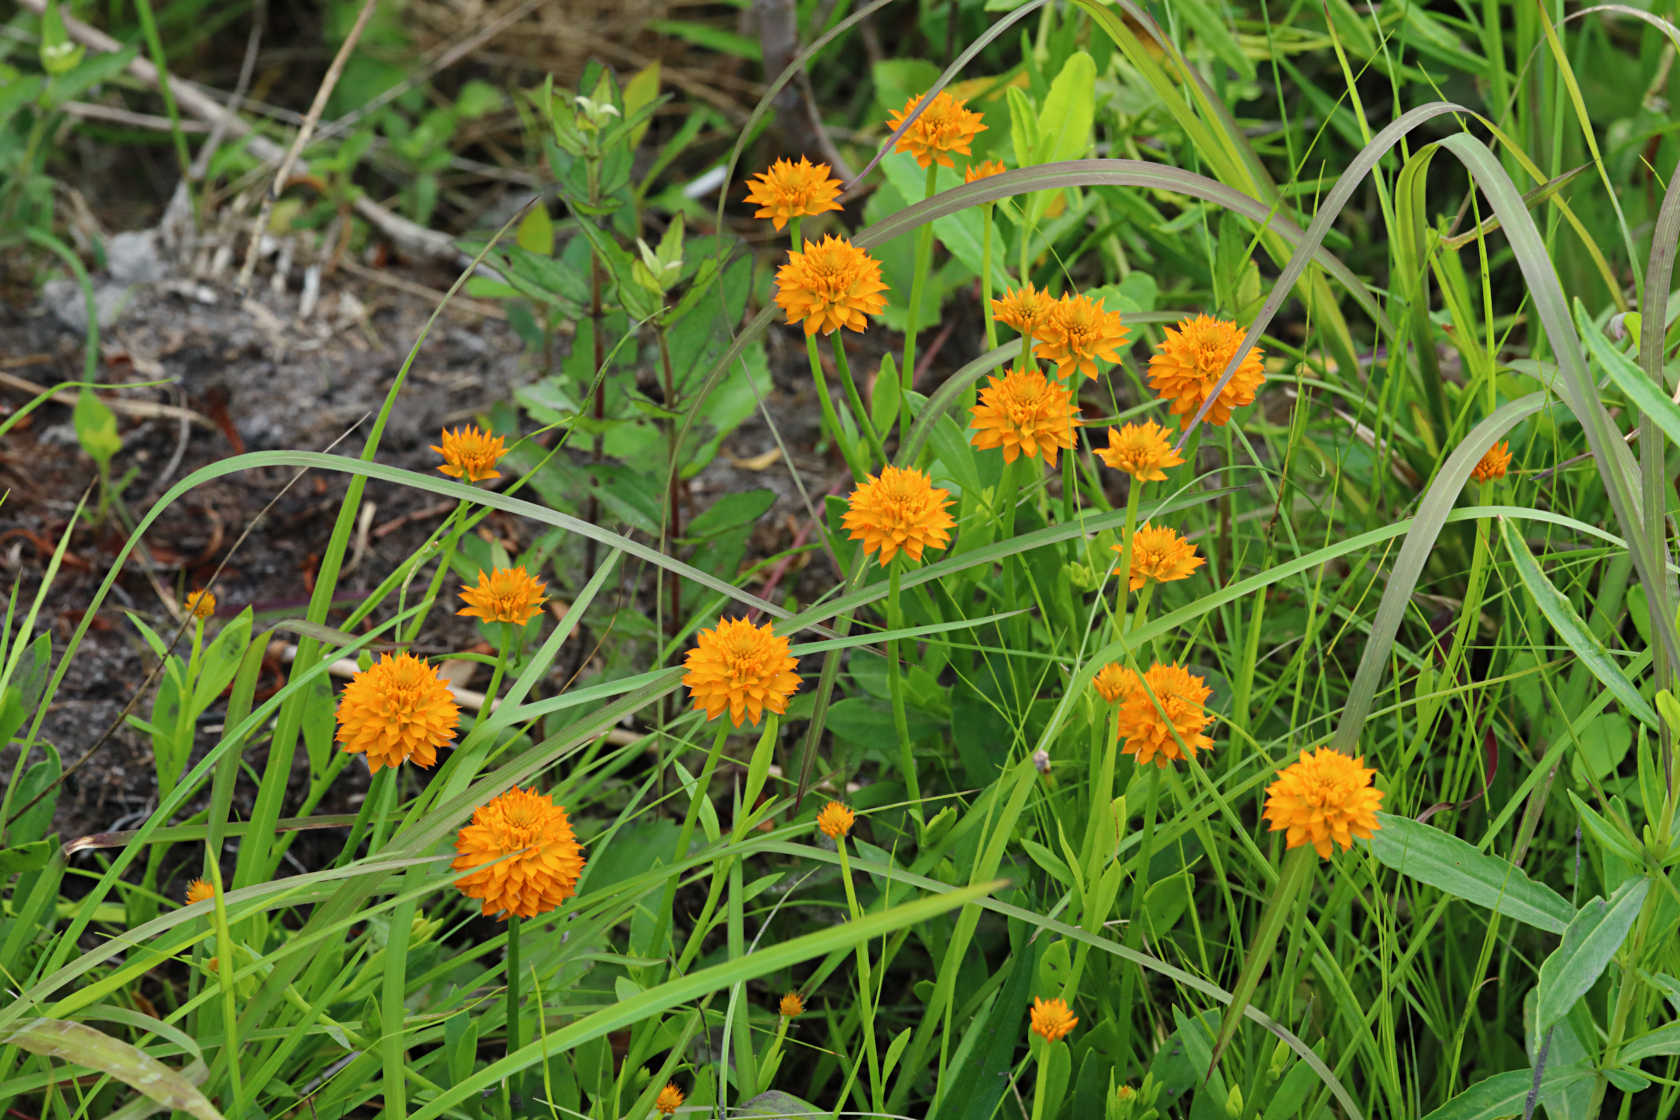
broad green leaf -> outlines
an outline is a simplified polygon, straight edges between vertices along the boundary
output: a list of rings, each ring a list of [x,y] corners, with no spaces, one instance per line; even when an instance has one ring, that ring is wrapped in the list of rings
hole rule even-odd
[[[519,248],[542,257],[552,257],[554,252],[554,230],[552,220],[545,204],[539,199],[528,211],[517,227],[515,241]]]
[[[630,78],[624,87],[623,94],[626,118],[634,118],[645,108],[652,104],[658,96],[661,73],[660,62],[656,59]],[[639,146],[651,122],[651,117],[645,117],[633,126],[628,136],[629,146],[632,150]]]
[[[39,1018],[25,1022],[2,1040],[29,1052],[107,1074],[169,1109],[185,1112],[202,1120],[221,1120],[221,1115],[204,1095],[180,1073],[132,1045],[78,1022]]]
[[[1562,1018],[1599,978],[1629,933],[1650,888],[1650,879],[1638,878],[1623,883],[1607,901],[1596,897],[1582,907],[1565,931],[1562,943],[1540,966],[1537,984],[1537,1030],[1541,1033]]]
[[[1533,1075],[1530,1070],[1522,1069],[1500,1073],[1475,1084],[1423,1118],[1423,1120],[1497,1120],[1522,1115],[1533,1084]],[[1549,1069],[1543,1077],[1543,1085],[1549,1089],[1564,1090],[1581,1080],[1593,1077],[1591,1068],[1577,1067]]]
[[[1563,934],[1575,913],[1567,901],[1548,887],[1530,880],[1521,869],[1501,858],[1483,852],[1455,836],[1406,817],[1378,813],[1379,827],[1369,842],[1372,853],[1387,867],[1469,902],[1549,932]]]
[[[768,511],[775,501],[775,492],[766,488],[727,494],[689,522],[685,529],[684,538],[693,541],[701,540],[756,521]]]
[[[899,414],[901,393],[900,378],[895,358],[889,353],[883,355],[869,403],[870,420],[878,434],[890,431]]]
[[[79,392],[72,416],[74,430],[82,447],[103,469],[121,447],[114,413],[97,395],[84,386]]]
[[[733,1111],[732,1115],[739,1118],[763,1117],[769,1120],[777,1120],[808,1115],[815,1116],[829,1116],[829,1110],[820,1108],[802,1099],[779,1090],[769,1090],[750,1099]]]
[[[1034,163],[1038,146],[1037,114],[1031,97],[1024,91],[1013,85],[1006,87],[1005,94],[1010,116],[1010,132],[1016,167],[1027,167]]]
[[[1618,1053],[1617,1057],[1622,1064],[1632,1066],[1647,1058],[1680,1054],[1680,1021],[1666,1025],[1627,1042]]]
[[[1076,159],[1084,155],[1090,143],[1094,112],[1096,68],[1090,55],[1081,49],[1071,54],[1053,81],[1038,116],[1033,163]]]
[[[1499,522],[1501,538],[1514,563],[1515,569],[1548,622],[1582,663],[1610,690],[1629,712],[1651,727],[1657,727],[1656,712],[1617,665],[1608,652],[1591,634],[1572,606],[1543,573],[1523,540],[1519,529],[1512,521],[1502,518]]]
[[[1567,795],[1579,815],[1583,828],[1590,837],[1628,863],[1637,864],[1641,861],[1640,852],[1625,833],[1586,804],[1572,791],[1567,791]]]

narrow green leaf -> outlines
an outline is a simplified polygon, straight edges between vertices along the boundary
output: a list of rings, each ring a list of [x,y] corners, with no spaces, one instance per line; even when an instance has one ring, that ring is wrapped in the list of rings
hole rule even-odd
[[[1639,850],[1624,832],[1591,808],[1572,791],[1565,791],[1580,817],[1583,828],[1592,838],[1628,863],[1637,864],[1642,860]]]
[[[1537,984],[1537,1031],[1541,1033],[1561,1019],[1598,979],[1628,935],[1650,888],[1650,880],[1642,877],[1624,882],[1607,901],[1596,897],[1583,906],[1566,930],[1561,945],[1541,964]]]
[[[1651,1057],[1680,1055],[1680,1021],[1666,1025],[1627,1042],[1618,1053],[1617,1057],[1624,1066],[1634,1066],[1640,1061]]]
[[[1586,667],[1609,689],[1630,713],[1654,729],[1658,724],[1657,714],[1614,661],[1607,650],[1595,639],[1569,602],[1546,577],[1523,540],[1516,524],[1501,517],[1499,524],[1501,540],[1512,559],[1517,572],[1547,621]]]
[[[1274,953],[1277,936],[1293,912],[1295,900],[1301,889],[1310,879],[1317,863],[1317,853],[1309,847],[1301,846],[1286,854],[1280,876],[1254,933],[1238,981],[1234,987],[1213,1046],[1208,1072],[1211,1077],[1224,1050],[1229,1044],[1242,1020],[1244,1011]]]
[[[221,1120],[221,1115],[206,1097],[181,1074],[132,1045],[79,1022],[39,1018],[24,1023],[4,1037],[4,1041],[32,1053],[105,1073],[169,1109],[185,1112],[202,1120]]]
[[[1530,880],[1521,869],[1501,858],[1483,852],[1455,836],[1406,817],[1379,812],[1379,826],[1369,843],[1374,856],[1387,867],[1469,902],[1549,932],[1563,934],[1575,913],[1567,901],[1548,887]]]

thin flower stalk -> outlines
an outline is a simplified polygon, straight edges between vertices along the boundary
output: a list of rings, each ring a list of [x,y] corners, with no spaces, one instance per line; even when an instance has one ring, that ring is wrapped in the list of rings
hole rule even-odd
[[[872,1109],[877,1114],[887,1113],[884,1082],[873,1029],[873,985],[867,941],[859,941],[855,950],[858,967],[859,1018],[865,1042],[866,1056],[871,1081]],[[850,920],[859,922],[864,914],[858,902],[849,861],[847,837],[843,835],[835,839],[842,870],[842,877]]]
[[[822,365],[819,347],[814,334],[806,334],[805,339],[808,360],[811,370],[825,429],[836,443],[855,480],[861,480],[866,474],[855,440],[850,434],[850,428],[843,424],[833,402]],[[792,249],[799,252],[804,248],[801,232],[801,218],[793,217],[788,224]],[[836,352],[843,355],[843,348],[837,340]],[[848,388],[852,388],[849,373],[847,377]]]
[[[913,389],[917,351],[917,335],[920,300],[925,287],[925,278],[931,266],[933,222],[926,222],[918,232],[915,249],[911,288],[908,307],[901,377],[899,432],[901,439],[906,438],[910,430],[910,393]],[[924,199],[936,194],[938,165],[935,161],[927,165]]]
[[[672,917],[677,883],[681,876],[680,864],[688,855],[698,815],[698,807],[708,796],[710,784],[731,727],[730,723],[718,719],[713,741],[698,778],[681,826],[673,855],[673,872],[667,881],[661,905],[656,917],[657,928],[652,944],[660,944]],[[766,717],[767,733],[778,725],[777,716],[771,714]]]
[[[924,821],[916,760],[908,728],[905,689],[903,677],[907,667],[901,670],[901,639],[894,635],[887,642],[889,695],[900,756],[900,766],[906,781],[910,810],[919,826]],[[895,632],[903,628],[903,618],[900,594],[900,573],[904,560],[889,565],[889,590],[887,608],[887,622],[889,630]]]

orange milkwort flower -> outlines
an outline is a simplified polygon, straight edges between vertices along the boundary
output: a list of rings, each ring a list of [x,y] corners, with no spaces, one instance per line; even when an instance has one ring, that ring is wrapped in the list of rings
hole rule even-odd
[[[347,753],[365,753],[371,773],[409,761],[426,769],[435,764],[437,747],[449,745],[454,737],[459,711],[448,685],[430,665],[406,652],[394,656],[387,654],[364,671],[357,673],[341,694],[337,710],[338,739]]]
[[[783,229],[789,219],[804,216],[813,216],[842,209],[837,200],[842,184],[832,177],[830,166],[824,163],[813,164],[802,155],[797,163],[784,159],[776,160],[768,170],[749,180],[746,201],[760,205],[753,217],[770,219],[777,231]]]
[[[183,604],[185,610],[195,619],[202,622],[207,620],[214,615],[217,607],[216,597],[210,590],[201,588],[190,593],[186,598]]]
[[[185,895],[185,904],[190,905],[202,901],[213,898],[215,893],[212,884],[201,877],[190,882]]]
[[[790,991],[781,997],[778,1008],[780,1015],[785,1018],[792,1018],[804,1013],[804,1002],[801,996],[796,992]]]
[[[1124,696],[1117,717],[1117,728],[1123,740],[1122,753],[1135,755],[1139,765],[1153,761],[1162,768],[1188,754],[1211,748],[1213,740],[1203,731],[1214,718],[1204,707],[1212,692],[1200,677],[1175,664],[1154,663],[1140,679],[1132,672],[1124,687]]]
[[[487,623],[508,623],[523,627],[538,613],[545,598],[545,584],[531,576],[522,565],[511,568],[497,569],[488,576],[479,568],[477,585],[462,588],[460,595],[466,606],[456,613],[460,616],[478,617]]]
[[[1194,544],[1171,528],[1156,528],[1146,523],[1136,530],[1133,537],[1129,587],[1132,591],[1141,590],[1147,582],[1172,582],[1187,578],[1206,561],[1197,554]],[[1118,544],[1111,547],[1117,554],[1122,552],[1123,545]]]
[[[885,566],[900,549],[912,560],[920,561],[925,548],[945,548],[949,542],[949,531],[956,524],[946,509],[951,499],[948,490],[933,487],[930,476],[917,468],[899,468],[887,465],[878,476],[871,475],[852,492],[842,524],[850,533],[850,539],[862,540],[865,555],[880,549],[880,565]]]
[[[1165,468],[1180,466],[1185,460],[1175,452],[1168,441],[1168,429],[1153,422],[1127,423],[1119,429],[1110,428],[1108,432],[1108,447],[1094,452],[1107,466],[1130,474],[1138,482],[1166,480]]]
[[[1061,999],[1043,1000],[1035,995],[1030,1012],[1030,1030],[1052,1043],[1061,1040],[1077,1025],[1078,1021],[1065,1001]]]
[[[481,913],[503,920],[510,914],[528,918],[550,911],[574,895],[585,860],[564,808],[533,787],[528,790],[513,787],[474,811],[471,823],[460,829],[454,846],[459,854],[450,864],[452,870],[470,872],[455,880],[455,886],[469,897],[482,900]]]
[[[1471,475],[1471,479],[1482,484],[1504,477],[1512,460],[1508,441],[1497,443],[1489,449],[1473,468]]]
[[[1031,458],[1041,454],[1051,468],[1056,467],[1059,450],[1074,448],[1074,428],[1079,425],[1078,409],[1068,389],[1051,381],[1040,371],[1008,367],[1001,376],[992,376],[980,393],[980,403],[972,407],[974,436],[970,440],[977,449],[1001,448],[1005,462],[1012,463],[1021,453]]]
[[[1245,332],[1230,321],[1200,315],[1181,321],[1176,328],[1167,328],[1161,349],[1150,359],[1148,381],[1161,399],[1170,402],[1170,413],[1181,416],[1181,427],[1186,429],[1235,354]],[[1206,422],[1217,426],[1227,424],[1233,408],[1253,403],[1258,387],[1264,382],[1261,349],[1256,345],[1245,354],[1227,385],[1207,411]]]
[[[683,1103],[686,1094],[673,1082],[669,1082],[666,1086],[662,1088],[656,1098],[655,1107],[658,1112],[667,1116],[673,1114]]]
[[[775,635],[770,624],[755,626],[745,618],[720,620],[712,630],[702,630],[685,659],[687,671],[682,682],[690,689],[694,709],[704,709],[709,721],[728,711],[733,724],[739,728],[744,716],[756,727],[766,709],[776,714],[784,714],[788,697],[799,687],[800,679],[793,671],[797,664],[786,638]]]
[[[1046,292],[1038,290],[1029,282],[1019,288],[1007,290],[1001,298],[993,299],[991,305],[995,320],[1025,335],[1041,336],[1056,303]]]
[[[1119,313],[1104,310],[1101,304],[1087,296],[1065,295],[1055,302],[1043,327],[1036,351],[1038,358],[1057,363],[1059,373],[1083,372],[1090,380],[1097,377],[1096,359],[1111,362],[1120,362],[1118,347],[1125,344],[1130,330],[1123,325]]]
[[[969,155],[971,142],[978,132],[986,129],[981,114],[968,110],[965,103],[942,89],[899,139],[894,150],[900,152],[910,152],[924,170],[936,163],[946,167],[954,167],[952,153]],[[890,114],[888,128],[895,132],[923,98],[912,95],[902,109]]]
[[[867,326],[866,316],[879,314],[886,305],[880,263],[846,239],[830,235],[819,242],[807,242],[803,250],[789,250],[788,261],[778,269],[775,302],[785,311],[789,325],[802,321],[805,335],[828,334],[841,327],[860,332]]]
[[[1104,700],[1109,703],[1114,703],[1121,698],[1135,676],[1117,662],[1112,662],[1105,665],[1098,671],[1093,680],[1093,685]]]
[[[855,815],[851,809],[840,802],[830,800],[818,814],[817,823],[819,830],[831,838],[837,840],[849,834],[855,820]]]
[[[1363,757],[1352,757],[1322,746],[1312,755],[1303,750],[1297,762],[1282,770],[1276,780],[1268,787],[1264,816],[1270,823],[1270,831],[1285,831],[1287,849],[1310,843],[1322,858],[1330,857],[1333,842],[1346,851],[1355,836],[1367,840],[1380,825],[1376,816],[1384,794],[1371,786],[1376,772],[1363,766]]]
[[[973,182],[1002,173],[1008,169],[1001,161],[992,160],[969,165],[965,170],[964,175],[965,184]]]
[[[437,470],[452,477],[474,483],[499,478],[501,473],[495,469],[495,464],[507,451],[501,437],[488,435],[474,425],[456,430],[443,429],[441,437],[441,446],[432,445],[430,449],[442,455],[445,461]]]

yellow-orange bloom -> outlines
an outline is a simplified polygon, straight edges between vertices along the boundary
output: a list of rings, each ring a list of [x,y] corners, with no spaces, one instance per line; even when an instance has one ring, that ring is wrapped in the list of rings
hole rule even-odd
[[[972,407],[974,434],[971,441],[977,449],[1001,448],[1005,462],[1013,462],[1021,453],[1031,458],[1041,454],[1051,468],[1056,466],[1059,450],[1074,448],[1074,428],[1079,425],[1078,409],[1068,389],[1049,380],[1042,371],[1009,368],[1000,376],[991,377],[980,393],[980,403]]]
[[[187,613],[200,622],[207,620],[213,616],[217,607],[216,596],[209,589],[199,589],[190,593],[186,598],[183,605]]]
[[[1118,312],[1105,311],[1099,303],[1087,296],[1065,295],[1056,301],[1042,329],[1042,339],[1035,349],[1039,358],[1057,363],[1059,372],[1065,375],[1080,371],[1093,380],[1097,377],[1097,359],[1109,362],[1120,362],[1118,347],[1125,343],[1129,333]]]
[[[1125,691],[1135,679],[1135,675],[1115,661],[1102,666],[1093,679],[1093,685],[1101,697],[1108,703],[1113,703],[1119,700]]]
[[[1001,161],[991,160],[969,165],[964,171],[964,183],[970,183],[1002,173],[1008,169]]]
[[[185,903],[189,905],[213,898],[215,893],[213,885],[201,877],[190,882],[185,895]]]
[[[775,635],[769,623],[757,627],[745,618],[720,620],[713,629],[700,631],[695,647],[686,654],[683,684],[689,688],[694,708],[705,710],[708,720],[717,718],[726,711],[737,728],[745,717],[756,727],[766,710],[779,715],[785,712],[787,700],[800,684],[787,638]]]
[[[1384,794],[1372,786],[1376,771],[1364,767],[1362,757],[1352,757],[1322,746],[1313,755],[1303,751],[1298,761],[1284,769],[1268,788],[1264,816],[1270,823],[1270,830],[1286,832],[1286,849],[1311,844],[1322,858],[1330,857],[1333,843],[1346,850],[1356,836],[1367,840],[1380,825],[1376,816]]]
[[[803,155],[797,163],[784,159],[775,161],[769,169],[749,181],[746,200],[759,206],[753,217],[770,219],[775,229],[780,231],[791,218],[816,215],[842,209],[837,200],[842,184],[832,177],[830,166],[825,163],[813,164]]]
[[[522,565],[511,568],[497,569],[488,576],[479,568],[477,585],[462,588],[460,597],[467,605],[456,613],[461,616],[477,617],[488,623],[508,623],[523,627],[539,612],[545,599],[545,584],[531,576]]]
[[[978,132],[985,130],[982,115],[968,110],[965,103],[942,90],[897,141],[895,151],[911,153],[921,167],[925,169],[936,163],[946,167],[955,167],[951,153],[969,155],[971,142]],[[896,131],[923,98],[913,95],[902,109],[891,114],[888,123],[889,129]]]
[[[1230,322],[1202,315],[1181,321],[1176,328],[1167,328],[1161,349],[1150,359],[1148,381],[1161,399],[1169,402],[1170,413],[1181,416],[1181,426],[1187,429],[1196,412],[1210,394],[1240,345],[1245,332]],[[1234,408],[1252,403],[1259,386],[1264,382],[1261,349],[1256,345],[1245,354],[1227,385],[1210,407],[1205,419],[1212,425],[1226,425]]]
[[[1211,693],[1203,679],[1174,664],[1155,663],[1139,680],[1136,674],[1129,674],[1117,720],[1123,753],[1135,755],[1139,765],[1152,760],[1160,767],[1202,749],[1212,748],[1212,739],[1203,732],[1214,717],[1204,706]]]
[[[407,652],[394,656],[387,654],[364,671],[357,673],[341,694],[337,710],[338,739],[347,753],[366,753],[371,773],[407,761],[427,769],[436,762],[436,748],[451,744],[457,727],[458,709],[448,685],[432,667]]]
[[[1030,1012],[1030,1030],[1052,1043],[1061,1040],[1077,1025],[1078,1021],[1065,1001],[1061,999],[1043,1000],[1035,995]]]
[[[787,1018],[795,1017],[803,1013],[805,1009],[803,998],[796,992],[790,991],[781,997],[778,1009],[781,1016]]]
[[[1149,582],[1171,582],[1187,578],[1206,561],[1197,554],[1194,545],[1172,528],[1156,528],[1146,523],[1134,532],[1129,584],[1130,590],[1140,590]],[[1123,545],[1113,545],[1115,553],[1122,553]]]
[[[802,322],[806,335],[827,334],[842,327],[861,332],[867,325],[866,315],[879,314],[886,305],[880,263],[846,239],[829,235],[819,243],[808,242],[803,250],[790,250],[788,262],[778,269],[775,302],[784,310],[789,324]]]
[[[880,549],[880,562],[884,567],[900,549],[911,559],[919,562],[925,548],[945,548],[949,542],[949,531],[956,524],[946,509],[951,499],[948,490],[933,487],[930,476],[916,468],[900,468],[885,465],[879,476],[871,475],[852,492],[842,524],[850,533],[850,539],[862,541],[865,555]]]
[[[1512,460],[1508,441],[1495,444],[1489,449],[1473,468],[1471,475],[1471,479],[1482,484],[1504,477]]]
[[[1168,443],[1168,429],[1153,422],[1127,423],[1119,429],[1110,428],[1108,432],[1108,447],[1094,452],[1107,466],[1124,471],[1140,482],[1165,480],[1165,468],[1181,465],[1184,461]]]
[[[507,450],[501,437],[488,435],[474,425],[456,430],[443,429],[441,437],[441,446],[434,445],[429,448],[442,455],[445,461],[437,470],[455,478],[463,478],[470,483],[495,479],[501,476],[494,466]]]
[[[664,1115],[671,1115],[682,1105],[686,1095],[673,1081],[662,1088],[656,1098],[655,1107],[658,1112]]]
[[[992,300],[991,307],[995,320],[1025,335],[1041,336],[1055,305],[1055,301],[1045,292],[1037,290],[1029,281],[1021,287],[1006,291],[1003,296]]]
[[[851,809],[838,801],[829,801],[819,813],[817,817],[818,829],[831,838],[837,840],[849,834],[855,820],[855,815]]]
[[[547,912],[574,895],[585,860],[564,808],[533,788],[526,790],[514,787],[474,811],[471,822],[459,831],[454,847],[459,854],[450,865],[453,870],[470,872],[454,881],[466,896],[482,900],[481,913],[503,920],[510,914],[528,918]]]

